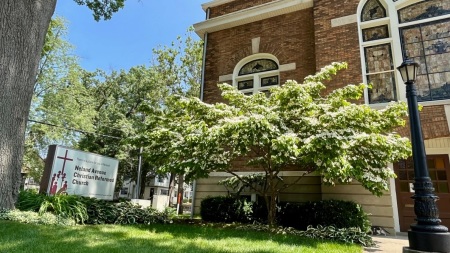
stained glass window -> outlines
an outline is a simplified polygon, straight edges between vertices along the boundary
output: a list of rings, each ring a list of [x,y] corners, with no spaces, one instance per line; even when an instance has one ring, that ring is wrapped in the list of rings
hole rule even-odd
[[[434,0],[430,1],[425,1],[414,4],[402,9],[398,11],[399,15],[399,22],[402,23],[414,21],[450,14],[450,1]]]
[[[250,62],[244,65],[240,70],[238,76],[244,75],[258,73],[267,71],[276,70],[278,69],[278,66],[276,62],[272,60],[268,59],[259,59]]]
[[[361,17],[361,21],[368,21],[382,18],[386,17],[386,11],[382,4],[377,0],[370,0],[368,1],[367,1],[362,10]]]
[[[278,76],[273,76],[269,77],[261,78],[261,85],[262,87],[267,86],[278,85]]]
[[[254,87],[253,82],[253,80],[245,80],[243,81],[239,81],[238,84],[238,90],[249,89],[250,89]]]
[[[450,19],[446,19],[437,21],[425,23],[407,27],[400,29],[402,39],[403,55],[415,61],[420,64],[419,71],[416,82],[418,89],[417,93],[419,101],[450,99],[450,35],[449,31],[450,27]]]
[[[365,56],[366,69],[366,73],[367,83],[371,83],[373,89],[369,89],[369,103],[373,104],[376,103],[384,103],[397,100],[396,87],[394,75],[395,75],[390,44],[383,44],[364,48]]]
[[[384,25],[382,26],[374,27],[366,29],[363,29],[362,34],[363,32],[363,41],[369,41],[387,38],[391,37],[389,35],[388,25]]]
[[[270,55],[264,54],[259,58],[255,59],[256,55],[249,57],[248,61],[243,61],[242,65],[236,66],[234,72],[235,78],[233,81],[233,83],[237,88],[239,90],[246,95],[251,95],[260,92],[270,95],[269,88],[279,85],[279,66],[275,57]]]

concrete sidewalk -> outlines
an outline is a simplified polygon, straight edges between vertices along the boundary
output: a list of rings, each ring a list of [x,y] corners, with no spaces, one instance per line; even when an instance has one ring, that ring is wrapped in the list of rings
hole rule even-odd
[[[383,252],[396,253],[401,252],[403,251],[403,247],[405,247],[409,246],[408,237],[407,238],[407,233],[397,233],[397,235],[395,236],[372,236],[373,240],[376,243],[376,247],[364,248],[364,252]]]

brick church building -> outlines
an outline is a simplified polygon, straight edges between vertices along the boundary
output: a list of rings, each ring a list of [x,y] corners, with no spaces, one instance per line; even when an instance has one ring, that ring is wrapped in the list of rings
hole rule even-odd
[[[201,97],[205,102],[213,103],[221,99],[217,83],[231,83],[244,93],[267,92],[270,87],[282,84],[287,80],[292,79],[302,82],[304,77],[335,61],[347,61],[350,69],[340,72],[333,82],[327,83],[327,92],[347,84],[364,82],[373,84],[373,88],[365,91],[364,102],[374,108],[382,108],[390,101],[406,101],[406,89],[396,68],[401,64],[406,56],[420,64],[420,69],[417,79],[419,102],[424,106],[420,113],[430,175],[439,198],[438,205],[443,224],[450,227],[450,167],[449,163],[450,141],[450,0],[234,0],[213,0],[202,5],[207,19],[194,25],[196,33],[204,40],[204,64]],[[390,165],[399,178],[390,181],[390,190],[381,197],[375,197],[356,183],[331,187],[321,185],[321,177],[309,176],[280,196],[280,201],[303,201],[329,199],[351,200],[360,203],[370,216],[373,225],[385,227],[390,232],[407,231],[414,218],[412,195],[412,184],[414,176],[412,159]],[[216,183],[229,175],[223,173],[211,173],[209,178],[196,181],[194,209],[198,214],[201,200],[207,196],[227,194],[227,188]],[[300,173],[292,171],[282,173],[286,180],[293,180]],[[409,128],[399,130],[403,136],[409,136]]]

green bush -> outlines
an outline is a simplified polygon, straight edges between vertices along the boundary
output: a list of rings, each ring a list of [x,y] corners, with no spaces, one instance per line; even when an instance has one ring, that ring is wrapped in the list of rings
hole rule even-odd
[[[318,225],[325,226],[332,226],[338,228],[347,228],[356,227],[365,232],[369,232],[371,224],[366,213],[364,212],[359,204],[350,201],[334,200],[326,200],[322,201],[299,203],[281,203],[277,216],[279,225],[287,227],[292,227],[301,230],[306,230],[308,226],[318,227]]]
[[[91,198],[83,198],[82,201],[87,208],[88,218],[85,222],[87,224],[142,224],[163,223],[167,223],[171,222],[170,215],[171,217],[171,209],[166,209],[165,211],[161,212],[151,208],[143,208],[128,201],[124,202],[115,203],[108,201]]]
[[[59,194],[52,196],[48,196],[44,194],[40,194],[33,190],[23,190],[25,191],[20,191],[18,200],[16,206],[19,210],[24,211],[28,211],[39,212],[39,214],[42,214],[50,212],[60,217],[65,217],[74,220],[79,223],[83,223],[88,217],[85,205],[80,201],[81,197],[74,195]]]
[[[92,198],[84,197],[80,199],[86,207],[88,218],[85,222],[87,224],[114,224],[117,218],[117,214],[115,205],[113,202]]]
[[[332,240],[346,243],[350,243],[359,244],[365,246],[365,247],[374,246],[374,243],[371,236],[365,232],[362,231],[358,228],[343,228],[339,229],[332,226],[317,226],[317,228],[310,226],[307,227],[306,231],[300,231],[295,229],[291,227],[277,227],[271,228],[267,225],[259,224],[251,224],[249,225],[243,225],[236,227],[236,229],[247,230],[260,231],[272,233],[277,234],[285,234],[296,235],[315,239],[326,240]]]
[[[29,190],[24,190],[19,192],[19,195],[18,200],[16,204],[16,208],[23,211],[39,211],[40,208],[42,203],[45,199],[47,195],[41,194],[40,194],[35,190],[27,189]]]
[[[214,197],[208,197],[202,200],[201,204],[200,215],[204,221],[219,222],[249,222],[253,220],[253,203],[249,202],[244,199],[237,199],[233,197],[218,196]]]
[[[0,220],[9,220],[23,223],[32,224],[56,225],[74,225],[76,224],[75,220],[69,218],[63,217],[50,213],[38,214],[37,212],[29,211],[21,211],[17,209],[15,210],[6,210],[2,209],[4,210],[0,210]]]
[[[130,202],[123,202],[116,205],[117,214],[117,218],[114,224],[144,224],[165,223],[169,223],[170,221],[169,215],[170,209],[166,209],[165,211],[161,212],[149,207],[144,209],[139,206],[134,204]]]
[[[41,204],[39,209],[39,213],[42,214],[48,212],[54,213],[56,215],[73,219],[78,223],[84,223],[84,221],[88,219],[88,215],[86,207],[82,201],[81,201],[80,197],[75,195],[58,194],[53,196],[47,196]]]
[[[319,225],[327,227],[332,226],[338,228],[349,228],[353,227],[358,228],[362,231],[369,232],[371,225],[367,215],[362,209],[360,205],[350,201],[332,200],[300,203],[282,203],[278,206],[277,219],[278,224],[285,227],[292,227],[299,230],[306,230],[309,225],[316,227]],[[205,198],[201,203],[201,208],[200,212],[201,216],[204,221],[219,222],[242,222],[244,223],[256,221],[260,223],[266,222],[267,218],[267,210],[264,203],[258,203],[248,202],[244,199],[239,199],[232,197],[227,197],[219,196]]]
[[[363,231],[359,228],[355,227],[343,228],[336,228],[332,226],[324,226],[318,225],[317,228],[310,226],[304,231],[300,231],[299,235],[315,239],[322,239],[333,240],[347,243],[351,243],[360,244],[366,247],[375,246],[371,236],[367,232]]]
[[[163,212],[159,212],[151,208],[143,209],[139,205],[134,205],[128,201],[115,202],[72,195],[59,194],[52,196],[48,196],[32,191],[27,190],[20,192],[17,204],[19,210],[39,212],[40,215],[45,215],[51,213],[57,216],[74,220],[78,223],[95,224],[140,224],[163,223],[170,222],[170,217],[171,213],[169,209]]]

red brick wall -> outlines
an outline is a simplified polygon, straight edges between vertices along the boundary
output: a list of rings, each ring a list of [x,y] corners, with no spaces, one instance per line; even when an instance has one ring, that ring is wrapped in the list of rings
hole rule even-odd
[[[314,24],[315,30],[316,64],[318,69],[331,63],[337,61],[341,62],[344,61],[349,64],[349,68],[341,73],[331,82],[327,83],[327,93],[337,88],[350,84],[356,84],[362,82],[361,66],[357,23],[348,24],[343,26],[331,27],[331,20],[337,18],[346,16],[356,14],[357,8],[359,1],[355,0],[349,0],[345,1],[339,0],[319,0],[314,2]]]
[[[331,20],[337,18],[356,14],[359,0],[318,0],[314,2],[314,8],[308,9],[220,31],[209,34],[207,49],[204,96],[204,100],[211,103],[221,101],[220,92],[217,87],[220,75],[232,74],[235,66],[242,59],[251,55],[251,38],[261,37],[260,52],[273,54],[278,58],[281,64],[296,63],[296,71],[281,72],[280,77],[282,84],[288,79],[293,79],[301,82],[305,76],[313,73],[334,61],[347,61],[350,68],[341,72],[332,81],[327,83],[327,93],[337,88],[350,84],[356,84],[362,82],[362,77],[357,22],[331,28]],[[450,136],[447,122],[443,106],[427,106],[422,109],[421,115],[424,138],[426,139]],[[271,0],[240,0],[211,8],[212,17],[217,16],[269,2]],[[398,131],[404,136],[409,136],[409,129],[408,125]]]
[[[292,13],[216,32],[208,34],[205,71],[204,102],[211,102],[221,101],[220,92],[217,87],[219,80],[219,76],[223,75],[232,74],[235,67],[240,60],[248,56],[252,55],[252,38],[260,37],[260,42],[259,53],[271,53],[279,60],[280,64],[296,63],[295,71],[281,72],[280,77],[280,82],[283,83],[288,79],[293,79],[301,82],[305,76],[312,74],[316,71],[315,61],[313,19],[312,8]]]
[[[423,139],[430,139],[450,136],[449,129],[446,116],[445,114],[445,110],[443,105],[438,105],[434,106],[424,106],[420,112],[421,123],[422,127]],[[405,127],[397,130],[400,135],[410,138],[409,118],[407,118]]]
[[[210,11],[210,18],[212,18],[220,16],[249,8],[255,6],[256,6],[276,0],[236,0],[231,2],[217,6],[211,8]]]
[[[316,65],[318,69],[335,61],[344,61],[349,64],[349,68],[341,73],[330,82],[326,83],[328,92],[351,83],[355,84],[363,82],[360,55],[357,23],[334,27],[331,26],[331,20],[333,19],[356,14],[359,0],[318,0],[314,2],[314,21],[315,37]],[[444,109],[444,106],[425,106],[420,113],[423,131],[423,138],[428,139],[450,136]],[[405,127],[397,131],[403,136],[409,136],[409,121]]]

